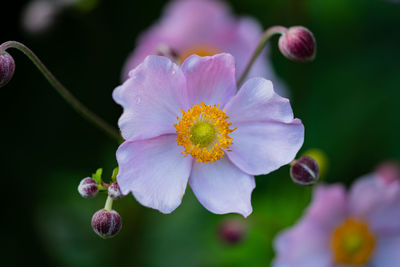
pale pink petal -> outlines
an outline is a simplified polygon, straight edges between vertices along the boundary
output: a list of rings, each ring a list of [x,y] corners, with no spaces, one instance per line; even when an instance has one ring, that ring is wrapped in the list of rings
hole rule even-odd
[[[276,238],[274,244],[276,256],[272,264],[273,267],[333,267],[329,243],[330,233],[324,229],[321,229],[319,224],[311,221],[306,221],[302,220],[292,228],[281,233]]]
[[[231,99],[225,107],[229,119],[232,123],[232,127],[237,129],[229,135],[233,138],[232,152],[228,153],[229,158],[241,169],[246,172],[253,175],[267,174],[292,161],[303,143],[304,137],[304,127],[300,120],[293,118],[293,113],[288,99],[281,97],[274,92],[271,82],[261,78],[253,78],[245,83],[236,96]]]
[[[233,138],[233,145],[229,146],[232,152],[227,153],[232,162],[245,172],[254,175],[266,174],[275,170],[291,162],[303,144],[304,134],[304,128],[300,120],[296,119],[292,123],[272,122],[265,122],[261,123],[257,122],[251,123],[234,124],[232,127],[238,128],[229,135]]]
[[[309,219],[322,226],[321,227],[330,231],[344,220],[348,214],[348,210],[347,197],[346,190],[343,185],[337,184],[332,185],[320,185],[315,188],[311,205],[308,208],[305,216]]]
[[[181,115],[180,108],[187,109],[187,101],[185,79],[184,75],[177,65],[165,57],[155,56],[148,56],[147,59],[130,73],[130,78],[114,90],[113,95],[114,100],[124,108],[124,111],[118,122],[123,136],[126,140],[134,140],[150,138],[165,134],[175,133],[174,123],[177,123],[177,117]]]
[[[169,213],[176,209],[180,204],[183,197],[192,166],[192,161],[191,157],[184,157],[181,153],[184,149],[176,144],[176,135],[164,135],[152,139],[137,141],[127,141],[120,146],[116,154],[119,167],[119,173],[117,179],[121,190],[124,195],[132,192],[136,199],[144,206],[157,209],[163,213]]]
[[[335,265],[332,262],[332,256],[330,248],[330,242],[331,234],[335,227],[345,219],[347,215],[347,201],[345,188],[341,185],[319,185],[314,192],[312,202],[298,223],[293,227],[285,231],[278,236],[275,241],[275,247],[277,254],[273,267],[330,267]]]
[[[185,60],[181,68],[186,78],[188,94],[188,100],[190,104],[198,104],[202,102],[209,105],[220,104],[222,108],[230,98],[235,95],[236,90],[235,71],[235,65],[234,58],[229,54],[219,54],[209,57],[200,57],[196,55],[191,56]]]
[[[231,163],[227,157],[225,157],[210,164],[202,163],[194,163],[189,183],[195,195],[203,206],[212,212],[217,214],[238,213],[246,217],[252,212],[251,199],[251,194],[255,186],[254,177],[244,173]]]
[[[375,174],[371,174],[360,178],[354,184],[351,189],[349,197],[350,215],[353,216],[363,218],[369,223],[373,231],[381,235],[390,235],[394,233],[400,233],[400,181],[395,181],[388,183]]]
[[[372,260],[372,266],[381,267],[395,267],[400,266],[400,234],[399,234],[386,238],[382,238],[378,240],[377,249],[374,256]]]
[[[278,121],[288,123],[292,122],[294,118],[292,109],[289,100],[280,96],[274,92],[274,90],[272,82],[263,78],[253,78],[246,81],[239,91],[227,104],[224,108],[226,110],[231,122],[235,124],[246,122]]]

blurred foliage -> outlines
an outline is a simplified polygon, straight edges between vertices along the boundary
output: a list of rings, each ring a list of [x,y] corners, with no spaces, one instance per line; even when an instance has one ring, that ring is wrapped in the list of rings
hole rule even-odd
[[[103,206],[106,196],[101,194],[94,200],[86,200],[79,197],[76,189],[79,181],[100,167],[104,167],[104,177],[110,177],[115,164],[115,151],[117,144],[80,117],[59,97],[27,60],[18,51],[11,51],[17,66],[15,77],[7,87],[3,88],[0,109],[2,116],[2,133],[3,197],[9,202],[3,204],[2,225],[4,247],[1,252],[2,262],[5,266],[37,265],[46,266],[193,266],[268,266],[273,256],[272,241],[277,232],[295,222],[309,202],[312,189],[295,186],[291,181],[287,166],[267,176],[256,177],[257,185],[252,197],[254,212],[245,222],[249,227],[246,240],[235,246],[220,243],[216,234],[219,223],[230,215],[223,216],[211,214],[200,205],[188,188],[181,207],[170,215],[142,207],[130,196],[116,202],[114,206],[122,216],[123,228],[118,236],[109,240],[103,240],[93,233],[90,224],[91,215]],[[349,184],[357,177],[372,170],[380,162],[386,159],[400,159],[400,121],[398,100],[400,99],[399,50],[400,5],[380,0],[269,0],[231,0],[232,7],[236,14],[254,16],[265,27],[272,25],[303,25],[314,31],[318,44],[317,59],[311,64],[301,64],[289,62],[279,54],[276,43],[277,39],[273,39],[270,57],[278,75],[286,81],[292,93],[291,99],[296,116],[302,119],[306,129],[306,139],[301,153],[310,148],[319,148],[328,155],[329,169],[324,180],[329,183],[338,182]],[[112,91],[120,82],[120,71],[125,58],[133,48],[138,35],[160,16],[165,1],[100,1],[85,1],[90,8],[69,8],[60,14],[53,28],[45,34],[30,35],[21,30],[21,11],[28,1],[7,1],[1,4],[7,16],[0,16],[0,41],[17,40],[30,46],[62,82],[84,103],[109,122],[116,123],[121,111],[111,98]]]

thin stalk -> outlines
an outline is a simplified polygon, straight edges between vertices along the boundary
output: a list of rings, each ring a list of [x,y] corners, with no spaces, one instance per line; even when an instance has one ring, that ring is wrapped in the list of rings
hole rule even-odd
[[[10,48],[14,48],[24,53],[34,64],[54,88],[72,107],[76,111],[81,115],[87,120],[102,130],[108,135],[120,143],[123,139],[117,129],[110,125],[97,115],[86,107],[63,86],[47,68],[35,54],[27,47],[23,44],[15,41],[9,41],[0,45],[0,54],[1,54]]]
[[[283,34],[287,32],[286,28],[282,26],[273,26],[271,27],[265,31],[261,39],[252,56],[245,69],[241,75],[237,82],[237,88],[239,89],[242,84],[244,81],[255,61],[258,57],[264,48],[271,37],[277,34]]]

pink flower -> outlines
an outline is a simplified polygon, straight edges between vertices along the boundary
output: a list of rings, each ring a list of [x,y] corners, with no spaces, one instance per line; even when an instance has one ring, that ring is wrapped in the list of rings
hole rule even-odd
[[[390,183],[375,173],[361,178],[354,184],[348,193],[342,185],[322,185],[316,188],[312,202],[305,214],[295,226],[278,235],[275,241],[276,257],[273,266],[278,267],[321,267],[344,266],[370,266],[389,267],[400,266],[400,180],[395,180]]]
[[[304,127],[299,119],[294,119],[289,100],[281,97],[274,92],[271,82],[261,78],[254,78],[247,81],[236,95],[235,65],[234,58],[228,54],[220,54],[210,57],[200,57],[194,54],[184,61],[181,68],[166,57],[149,56],[136,68],[130,72],[129,77],[122,85],[116,88],[113,94],[114,100],[124,107],[124,111],[119,120],[119,126],[126,141],[117,150],[117,158],[119,166],[118,183],[123,194],[131,192],[142,205],[156,209],[164,213],[170,213],[179,206],[188,182],[199,201],[210,211],[219,214],[234,212],[247,216],[252,212],[251,201],[251,193],[255,186],[254,175],[266,174],[292,161],[302,144],[304,137]]]
[[[235,58],[237,65],[237,75],[240,75],[244,69],[262,36],[262,28],[253,18],[237,18],[232,15],[229,7],[221,1],[209,0],[177,0],[170,3],[166,8],[162,19],[154,25],[140,37],[135,50],[128,58],[123,69],[123,81],[127,78],[129,71],[142,62],[146,56],[153,54],[157,54],[158,47],[167,45],[177,53],[181,62],[187,57],[192,54],[196,54],[200,56],[210,56],[218,53],[225,52],[232,54]],[[248,77],[264,77],[275,82],[275,89],[282,93],[286,91],[282,83],[276,77],[265,54],[262,54],[255,63]]]

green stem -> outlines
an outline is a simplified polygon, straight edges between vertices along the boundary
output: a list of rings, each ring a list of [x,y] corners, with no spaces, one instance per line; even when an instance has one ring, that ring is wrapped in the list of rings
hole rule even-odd
[[[237,82],[237,87],[239,91],[239,89],[250,70],[255,61],[258,57],[264,48],[271,37],[277,34],[283,34],[287,32],[287,28],[286,28],[282,26],[273,26],[264,32],[264,33],[259,43],[245,69],[240,77]]]
[[[113,199],[109,196],[108,195],[104,209],[108,211],[111,211],[112,209]]]
[[[15,41],[9,41],[0,45],[0,55],[5,52],[9,48],[13,48],[17,49],[25,54],[29,58],[45,77],[48,81],[55,89],[72,107],[76,111],[80,114],[86,119],[93,124],[102,130],[111,137],[120,143],[123,141],[119,131],[99,117],[85,106],[70,93],[55,77],[47,68],[35,54],[27,47],[23,44]]]

